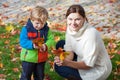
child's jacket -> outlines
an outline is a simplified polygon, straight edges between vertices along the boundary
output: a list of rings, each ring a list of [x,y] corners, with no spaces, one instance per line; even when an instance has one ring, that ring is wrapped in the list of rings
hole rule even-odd
[[[48,56],[48,51],[42,52],[41,53],[39,49],[35,49],[33,48],[33,44],[32,40],[38,38],[43,38],[44,36],[45,43],[48,47],[48,48],[53,45],[54,45],[55,42],[53,40],[53,36],[52,36],[48,26],[47,27],[47,23],[45,24],[43,28],[39,31],[34,28],[32,23],[31,23],[30,19],[29,19],[26,25],[26,26],[23,27],[21,32],[20,35],[20,44],[22,48],[20,56],[20,59],[23,61],[31,62],[35,63],[44,62],[47,60]]]

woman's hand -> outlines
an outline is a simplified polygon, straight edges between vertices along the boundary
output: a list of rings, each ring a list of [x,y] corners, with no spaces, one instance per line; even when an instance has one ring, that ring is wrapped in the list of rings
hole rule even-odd
[[[63,61],[59,59],[61,58],[57,56],[55,56],[54,59],[54,63],[59,66],[62,66]]]
[[[62,60],[59,58],[61,57],[55,56],[54,61],[55,64],[56,62],[56,65],[61,66],[67,66],[67,63],[69,63],[69,60],[66,59]]]

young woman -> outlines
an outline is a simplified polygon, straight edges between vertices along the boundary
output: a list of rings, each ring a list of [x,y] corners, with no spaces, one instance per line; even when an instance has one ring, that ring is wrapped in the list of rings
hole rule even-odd
[[[109,75],[110,75],[112,68],[111,62],[108,54],[106,50],[102,39],[99,32],[92,26],[88,23],[85,13],[84,8],[80,5],[75,4],[75,5],[70,6],[68,10],[67,11],[66,15],[67,21],[67,28],[65,41],[64,50],[70,53],[69,54],[62,62],[58,56],[56,56],[54,61],[55,63],[55,69],[57,73],[66,78],[69,80],[106,80]],[[73,60],[74,56],[75,53],[77,56],[77,61],[75,61]]]

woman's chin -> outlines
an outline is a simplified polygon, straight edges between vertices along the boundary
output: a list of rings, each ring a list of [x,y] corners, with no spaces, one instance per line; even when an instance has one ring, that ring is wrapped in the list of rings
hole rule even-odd
[[[72,28],[72,31],[78,31],[78,29],[76,28]]]

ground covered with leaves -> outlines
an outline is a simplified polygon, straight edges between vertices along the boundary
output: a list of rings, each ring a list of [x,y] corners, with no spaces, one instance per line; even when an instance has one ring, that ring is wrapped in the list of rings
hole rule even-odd
[[[1,38],[0,43],[0,80],[19,80],[21,72],[21,68],[20,53],[21,48],[19,44],[19,37],[20,31],[22,27],[22,25],[18,24],[13,24],[9,23],[11,24],[1,25],[0,26],[0,40]],[[114,37],[110,38],[105,38],[103,39],[107,50],[110,56],[112,62],[113,68],[113,69],[110,76],[109,76],[108,80],[119,80],[120,78],[120,40],[118,40]],[[49,50],[50,55],[49,53],[49,58],[46,64],[45,69],[45,80],[63,80],[65,79],[61,77],[54,71],[53,62],[54,54],[50,51]],[[65,26],[63,25],[61,25],[57,23],[56,24],[52,24],[50,25],[54,26],[53,31],[54,39],[56,42],[60,40],[65,38],[64,34],[65,28]],[[61,26],[61,28],[56,28],[56,26]],[[52,50],[55,46],[54,46],[50,49]],[[61,32],[62,31],[64,32]]]
[[[68,7],[69,6],[74,3],[81,4],[83,5],[86,11],[86,14],[88,18],[88,20],[92,25],[96,27],[96,29],[100,31],[103,35],[101,36],[104,36],[103,39],[107,50],[110,56],[112,62],[113,68],[111,74],[107,80],[120,80],[120,39],[117,38],[120,38],[120,27],[119,25],[120,21],[120,17],[119,13],[120,9],[120,1],[118,0],[1,0],[0,7],[0,80],[19,80],[21,72],[21,68],[20,53],[21,48],[19,44],[19,37],[20,31],[22,27],[26,22],[25,22],[28,17],[28,12],[36,5],[41,5],[47,8],[48,11],[50,16],[49,15],[50,19],[48,23],[50,28],[53,30],[54,39],[56,42],[62,39],[64,39],[65,36],[64,33],[66,29],[66,27],[64,23],[66,22],[65,15],[66,11]],[[46,63],[45,70],[45,80],[63,80],[65,79],[61,77],[54,71],[53,62],[54,55],[50,50],[49,52],[49,59]],[[51,49],[53,51],[52,49],[54,49],[54,45]],[[58,51],[62,53],[62,50],[60,50]],[[108,37],[110,38],[105,38]],[[64,58],[63,56],[62,59]],[[14,25],[13,23],[14,21]]]

